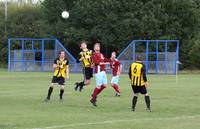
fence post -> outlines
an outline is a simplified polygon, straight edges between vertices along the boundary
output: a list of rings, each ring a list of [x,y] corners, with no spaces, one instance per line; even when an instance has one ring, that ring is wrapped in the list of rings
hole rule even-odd
[[[42,58],[41,71],[44,71],[44,39],[42,39]]]
[[[25,62],[24,57],[24,39],[21,40],[22,52],[21,51],[22,55],[22,59],[21,62],[22,60],[21,71],[23,71],[25,70],[25,67],[24,60]]]
[[[14,71],[16,71],[16,53],[17,55],[16,50],[14,50],[14,58],[13,63],[14,67]]]
[[[146,73],[148,73],[148,58],[149,50],[148,49],[149,45],[149,41],[147,39],[146,42]]]
[[[158,75],[158,40],[156,40],[156,72]]]
[[[11,46],[10,48],[11,43],[11,39],[8,39],[8,71],[11,72],[11,65],[10,56],[10,52]]]
[[[167,65],[168,65],[167,60],[168,56],[166,55],[168,54],[167,49],[168,45],[168,41],[166,39],[165,44],[165,73],[167,73],[167,68],[168,70]]]
[[[177,41],[176,44],[176,53],[175,64],[176,62],[174,73],[175,74],[177,75],[179,66],[178,67],[179,63],[179,41]]]

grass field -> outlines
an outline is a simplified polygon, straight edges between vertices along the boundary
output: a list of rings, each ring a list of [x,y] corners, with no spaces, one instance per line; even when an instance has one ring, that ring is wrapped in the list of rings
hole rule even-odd
[[[30,72],[24,73],[15,72],[9,73],[6,71],[0,70],[0,129],[77,129],[200,129],[200,74],[189,74],[179,75],[177,79],[172,75],[149,75],[150,88],[148,89],[151,96],[152,106],[152,112],[146,112],[146,109],[143,96],[140,96],[139,99],[136,112],[131,112],[131,101],[132,93],[127,75],[122,75],[120,82],[122,96],[119,98],[114,97],[114,90],[109,86],[98,98],[98,108],[93,108],[89,102],[90,96],[94,87],[94,78],[91,85],[92,86],[86,88],[82,93],[76,92],[74,90],[74,82],[83,78],[80,74],[72,74],[69,81],[66,83],[64,103],[58,101],[59,88],[56,88],[53,93],[52,100],[47,103],[43,102],[44,99],[47,93],[47,89],[52,75],[51,73],[42,73]]]

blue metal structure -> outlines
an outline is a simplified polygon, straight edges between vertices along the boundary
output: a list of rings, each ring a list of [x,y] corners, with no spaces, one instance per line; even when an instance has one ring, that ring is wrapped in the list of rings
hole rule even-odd
[[[66,54],[66,58],[69,60],[71,67],[72,72],[76,72],[77,71],[77,67],[76,60],[70,53],[57,39],[53,38],[9,38],[8,41],[8,71],[51,71],[52,69],[52,64],[54,60],[58,55],[59,50],[64,50]]]
[[[142,61],[145,65],[146,63],[146,72],[149,73],[158,73],[171,74],[175,74],[177,73],[179,58],[179,41],[177,40],[133,40],[121,53],[117,58],[122,62],[123,68],[123,72],[128,72],[129,67],[131,63],[136,61],[136,56],[139,55],[142,57]]]

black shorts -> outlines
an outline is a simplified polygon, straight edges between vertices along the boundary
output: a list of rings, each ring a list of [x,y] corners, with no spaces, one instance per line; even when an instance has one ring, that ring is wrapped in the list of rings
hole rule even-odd
[[[90,80],[93,76],[93,68],[88,67],[84,67],[86,68],[83,68],[83,72],[85,80]]]
[[[52,83],[58,83],[60,85],[64,85],[65,81],[65,78],[63,77],[59,77],[53,76],[52,81]]]
[[[135,94],[139,93],[143,94],[147,94],[147,91],[145,86],[132,86],[132,89]]]

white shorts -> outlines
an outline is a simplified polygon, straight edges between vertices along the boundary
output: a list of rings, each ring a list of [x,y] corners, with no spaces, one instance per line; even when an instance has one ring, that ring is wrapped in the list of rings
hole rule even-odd
[[[100,87],[102,85],[106,85],[107,83],[107,79],[106,72],[104,71],[102,71],[95,74],[96,86],[96,87]]]
[[[112,84],[118,84],[119,80],[119,76],[118,75],[116,76],[112,76],[111,83]]]

